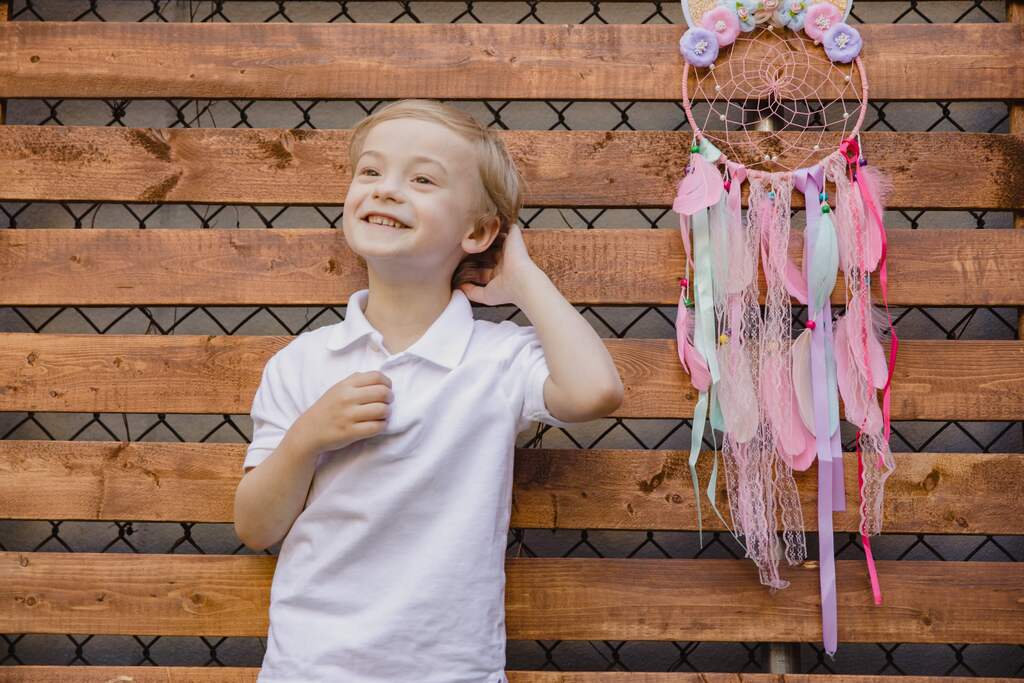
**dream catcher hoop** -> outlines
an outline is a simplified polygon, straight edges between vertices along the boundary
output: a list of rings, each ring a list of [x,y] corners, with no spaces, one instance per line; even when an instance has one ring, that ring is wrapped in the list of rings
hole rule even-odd
[[[758,567],[760,582],[774,590],[789,586],[777,569],[782,556],[793,566],[806,560],[805,523],[793,471],[807,471],[817,458],[819,556],[823,643],[829,657],[838,650],[832,512],[846,510],[838,402],[841,395],[847,421],[857,427],[859,526],[875,603],[882,604],[869,538],[881,531],[884,483],[895,467],[890,448],[890,387],[898,341],[888,311],[884,207],[889,182],[861,155],[860,131],[868,101],[868,80],[859,54],[863,43],[857,30],[845,23],[853,0],[825,0],[809,6],[804,0],[681,0],[689,28],[678,43],[685,61],[682,89],[685,112],[694,134],[689,162],[674,202],[687,255],[676,322],[679,357],[699,395],[694,414],[689,467],[697,501],[698,526],[703,547],[700,489],[696,468],[706,423],[723,434],[721,450],[733,528],[727,524],[716,503],[719,451],[717,441],[706,493],[712,509]],[[834,321],[830,301],[841,269],[845,285],[845,311]],[[802,233],[790,229],[794,191],[805,207],[806,225]],[[791,298],[808,307],[805,328],[794,337]],[[884,318],[871,302],[871,273],[877,270],[885,308]],[[790,244],[803,240],[801,265],[790,258]],[[741,202],[743,183],[748,185],[748,209],[744,217]],[[764,272],[763,317],[758,272],[759,262]],[[888,327],[888,358],[882,340]],[[779,518],[785,548],[779,543]]]

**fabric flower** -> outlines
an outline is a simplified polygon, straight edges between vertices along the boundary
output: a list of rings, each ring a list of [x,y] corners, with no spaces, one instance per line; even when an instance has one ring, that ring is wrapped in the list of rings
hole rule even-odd
[[[763,24],[772,18],[781,5],[781,0],[760,0],[754,13],[756,24]]]
[[[718,6],[705,13],[701,19],[702,26],[706,29],[712,31],[716,34],[719,47],[724,47],[733,43],[738,36],[740,25],[735,12],[726,6]]]
[[[799,31],[803,29],[807,10],[807,0],[785,0],[776,15],[776,20],[782,25],[794,31]]]
[[[818,2],[810,6],[806,11],[803,31],[817,43],[822,41],[825,32],[830,29],[833,25],[841,23],[843,18],[839,8],[830,2]]]
[[[735,0],[735,8],[741,31],[746,32],[752,31],[756,27],[755,12],[759,6],[758,0]]]
[[[687,62],[697,67],[705,67],[711,64],[717,58],[719,47],[717,33],[700,27],[688,28],[680,40],[680,50]]]
[[[827,55],[832,62],[848,63],[852,61],[859,55],[862,45],[862,40],[858,31],[845,23],[836,23],[824,35],[822,41]]]

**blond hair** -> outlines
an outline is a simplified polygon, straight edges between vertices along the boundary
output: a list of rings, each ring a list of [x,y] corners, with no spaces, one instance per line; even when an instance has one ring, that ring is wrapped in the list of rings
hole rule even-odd
[[[496,217],[499,219],[499,233],[487,250],[478,254],[468,254],[458,265],[452,275],[451,284],[453,290],[465,283],[485,284],[481,279],[480,270],[496,267],[499,262],[502,248],[511,223],[515,222],[522,205],[525,182],[496,131],[486,128],[468,113],[436,100],[420,99],[402,99],[388,104],[363,119],[353,128],[349,148],[350,168],[354,171],[366,137],[372,128],[383,121],[406,118],[428,121],[443,125],[472,144],[476,152],[477,164],[483,189],[477,207],[476,230],[480,230],[485,222]]]

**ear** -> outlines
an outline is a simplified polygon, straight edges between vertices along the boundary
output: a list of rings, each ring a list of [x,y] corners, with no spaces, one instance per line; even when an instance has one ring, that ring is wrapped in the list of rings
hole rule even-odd
[[[501,223],[499,215],[491,215],[478,218],[472,231],[470,231],[462,241],[462,248],[467,253],[481,253],[487,250],[498,236],[500,232]]]

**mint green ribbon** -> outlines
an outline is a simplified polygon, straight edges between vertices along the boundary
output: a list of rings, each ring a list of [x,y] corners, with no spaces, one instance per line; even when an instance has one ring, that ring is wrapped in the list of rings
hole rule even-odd
[[[710,406],[712,429],[724,430],[724,419],[717,396],[717,385],[720,379],[720,370],[717,359],[717,344],[714,311],[714,294],[709,217],[709,209],[703,209],[693,216],[692,225],[695,259],[694,313],[695,317],[694,347],[706,361],[712,378],[710,391],[701,391],[695,408],[691,434],[691,447],[688,463],[694,490],[700,547],[703,548],[702,509],[699,483],[696,469]],[[713,510],[726,528],[731,530],[717,507],[718,452],[716,447],[711,474],[706,491]],[[700,152],[709,162],[714,163],[721,153],[703,137],[700,143]],[[718,216],[726,215],[727,194],[723,192],[721,199],[711,210],[716,211]]]

